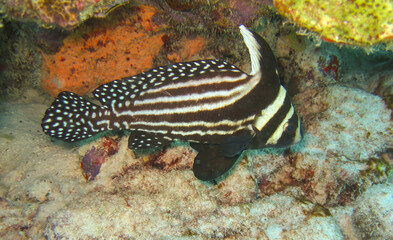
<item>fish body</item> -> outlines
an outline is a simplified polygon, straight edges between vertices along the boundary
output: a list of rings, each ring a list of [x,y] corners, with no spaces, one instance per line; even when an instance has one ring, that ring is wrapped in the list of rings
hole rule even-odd
[[[215,60],[203,60],[191,62],[178,63],[156,68],[131,77],[118,80],[102,85],[94,90],[93,94],[102,105],[91,103],[78,95],[70,92],[62,92],[47,110],[42,121],[43,131],[49,135],[67,142],[72,142],[88,138],[98,133],[109,130],[132,130],[129,140],[129,147],[134,150],[168,146],[174,140],[188,141],[198,154],[194,162],[193,170],[196,177],[202,180],[213,180],[221,176],[233,166],[243,150],[253,148],[276,147],[288,147],[301,141],[303,135],[300,120],[296,113],[285,88],[280,84],[275,57],[269,46],[262,37],[242,25],[240,31],[250,54],[252,71],[248,74],[227,62]]]

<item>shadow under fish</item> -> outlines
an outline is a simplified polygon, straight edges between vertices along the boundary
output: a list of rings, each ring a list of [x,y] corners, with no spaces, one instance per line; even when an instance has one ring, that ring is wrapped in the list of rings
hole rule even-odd
[[[285,88],[281,85],[278,74],[276,60],[272,51],[266,41],[256,33],[241,25],[239,28],[250,54],[252,70],[249,74],[226,62],[215,60],[203,60],[173,64],[156,68],[134,76],[104,84],[95,89],[93,95],[100,101],[101,106],[88,101],[73,92],[61,92],[46,112],[42,122],[43,131],[50,136],[69,142],[73,142],[89,138],[98,133],[109,130],[132,130],[129,140],[129,148],[133,150],[160,149],[167,147],[175,140],[187,141],[198,153],[194,161],[193,172],[198,179],[205,181],[217,179],[231,169],[243,151],[247,149],[258,149],[268,147],[287,147],[299,143],[303,136],[300,119],[296,113]]]

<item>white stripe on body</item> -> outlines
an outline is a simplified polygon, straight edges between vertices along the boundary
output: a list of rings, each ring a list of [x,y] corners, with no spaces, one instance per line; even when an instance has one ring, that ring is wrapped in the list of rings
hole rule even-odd
[[[112,109],[116,117],[126,116],[130,116],[132,117],[140,115],[159,115],[172,114],[176,113],[183,114],[199,112],[204,111],[210,111],[226,107],[235,103],[244,97],[261,81],[260,74],[256,74],[258,75],[250,76],[250,80],[245,83],[228,91],[230,95],[226,98],[213,103],[204,103],[197,105],[182,107],[171,109],[172,108],[154,109],[139,110],[133,111],[133,109],[121,112],[116,111],[116,109]],[[187,101],[191,95],[193,99],[204,99],[201,95],[207,97],[199,93],[186,96],[177,96],[173,98],[177,101],[181,101],[181,97],[183,101]],[[217,91],[212,91],[206,95],[210,97],[215,97],[214,94]],[[143,106],[143,101],[139,102],[135,101],[134,104],[136,105]],[[170,98],[164,101],[171,102]],[[114,102],[111,106],[114,107]],[[237,80],[241,80],[238,77]]]

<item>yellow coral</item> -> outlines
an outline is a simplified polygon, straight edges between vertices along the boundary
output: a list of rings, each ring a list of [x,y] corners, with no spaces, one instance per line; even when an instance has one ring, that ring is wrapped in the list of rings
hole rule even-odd
[[[393,39],[393,2],[390,0],[371,0],[373,1],[361,0],[346,1],[338,0],[275,0],[274,3],[280,13],[292,20],[301,26],[319,33],[323,39],[330,41],[364,46],[382,42],[387,42]]]

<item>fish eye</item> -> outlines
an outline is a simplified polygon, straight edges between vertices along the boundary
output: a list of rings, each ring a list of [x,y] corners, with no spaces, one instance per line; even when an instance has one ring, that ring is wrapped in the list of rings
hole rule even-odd
[[[284,128],[285,132],[290,133],[294,132],[295,131],[295,127],[294,124],[290,123],[286,123],[284,126]]]

